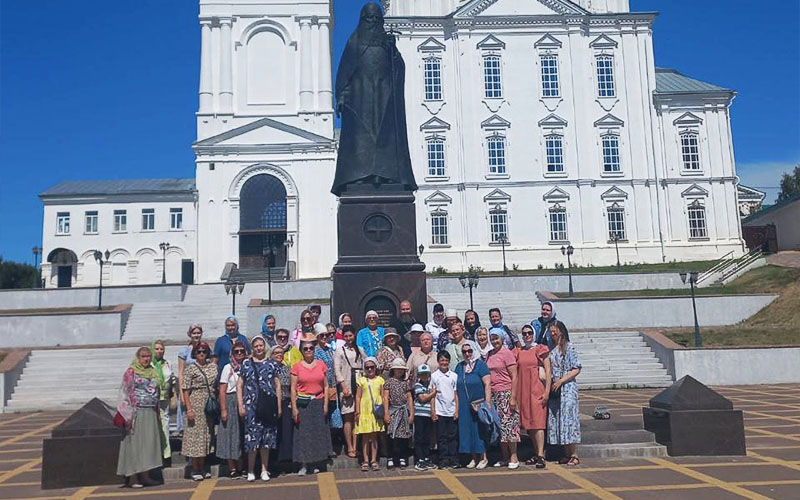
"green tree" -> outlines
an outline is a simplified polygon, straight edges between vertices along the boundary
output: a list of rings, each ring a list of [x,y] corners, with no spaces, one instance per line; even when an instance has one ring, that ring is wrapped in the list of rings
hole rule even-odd
[[[29,264],[11,261],[7,261],[0,257],[0,289],[8,289],[29,288],[33,287],[37,278],[37,271],[35,267]]]
[[[780,202],[790,198],[796,195],[800,194],[800,165],[796,165],[792,173],[783,173],[780,184],[780,191],[776,201]]]

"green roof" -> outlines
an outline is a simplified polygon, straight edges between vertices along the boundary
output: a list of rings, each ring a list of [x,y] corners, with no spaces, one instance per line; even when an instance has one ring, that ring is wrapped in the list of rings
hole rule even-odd
[[[62,182],[42,192],[39,197],[89,195],[151,194],[178,193],[187,193],[196,191],[195,178],[168,178],[166,179],[140,179],[118,180],[86,180]]]
[[[675,69],[665,68],[656,68],[656,86],[655,93],[692,93],[715,92],[732,92],[732,90],[691,78],[684,75]]]

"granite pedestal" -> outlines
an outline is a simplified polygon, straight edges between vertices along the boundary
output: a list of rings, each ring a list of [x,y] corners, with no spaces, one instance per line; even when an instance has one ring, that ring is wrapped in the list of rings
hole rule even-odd
[[[693,378],[687,375],[651,399],[650,406],[643,408],[643,417],[645,429],[655,434],[657,442],[666,446],[670,456],[700,455],[704,456],[725,455],[746,455],[745,436],[742,410],[734,410],[731,401]]]
[[[333,269],[332,317],[336,318],[343,312],[352,313],[354,325],[358,328],[364,327],[364,315],[370,308],[378,312],[381,324],[388,325],[395,317],[401,301],[410,300],[416,319],[423,324],[427,321],[427,302],[425,266],[419,259],[416,236],[416,215],[413,192],[391,185],[354,184],[347,187],[346,191],[341,194],[337,219],[339,259]]]

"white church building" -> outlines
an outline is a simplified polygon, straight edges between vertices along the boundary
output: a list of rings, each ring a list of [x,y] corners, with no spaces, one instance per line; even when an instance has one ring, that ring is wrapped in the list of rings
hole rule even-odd
[[[393,31],[406,65],[405,101],[410,151],[417,184],[417,237],[427,269],[465,270],[471,265],[490,270],[502,269],[504,252],[508,268],[532,269],[564,262],[560,247],[572,245],[576,265],[608,265],[616,262],[615,243],[622,262],[645,263],[715,258],[742,251],[730,117],[735,92],[655,65],[653,47],[654,13],[632,13],[626,0],[384,0],[387,30]],[[195,178],[60,182],[40,195],[44,205],[42,273],[47,286],[98,286],[100,268],[94,250],[103,252],[103,285],[216,282],[233,267],[258,272],[269,265],[291,279],[328,277],[337,258],[336,197],[330,193],[337,158],[332,85],[332,7],[329,0],[255,3],[244,0],[200,0],[201,68],[199,83]]]

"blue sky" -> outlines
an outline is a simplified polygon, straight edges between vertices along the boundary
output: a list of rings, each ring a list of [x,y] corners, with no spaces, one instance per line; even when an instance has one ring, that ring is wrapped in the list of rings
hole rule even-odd
[[[200,37],[197,0],[82,0],[74,3],[62,0],[1,0],[0,5],[0,257],[32,262],[31,247],[41,243],[42,206],[36,194],[63,180],[145,177],[191,177],[195,174],[191,144],[195,136]],[[708,1],[686,0],[631,0],[632,10],[661,12],[655,24],[656,65],[677,69],[690,76],[739,91],[731,112],[737,168],[744,183],[758,187],[778,186],[780,174],[800,162],[800,6],[796,0],[759,3],[748,0]],[[356,23],[361,0],[335,0],[334,52],[337,62],[346,38]]]

